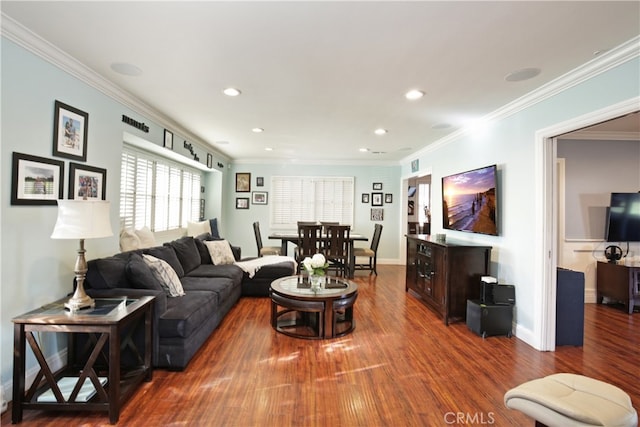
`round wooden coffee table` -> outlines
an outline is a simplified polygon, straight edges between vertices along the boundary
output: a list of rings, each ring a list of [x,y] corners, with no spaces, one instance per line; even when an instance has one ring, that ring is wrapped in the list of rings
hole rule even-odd
[[[318,289],[312,289],[307,276],[289,276],[278,279],[271,283],[270,294],[272,305],[271,324],[276,331],[296,338],[315,339],[335,338],[351,333],[355,328],[355,320],[353,314],[353,306],[357,298],[358,288],[356,284],[348,280],[338,277],[326,276],[326,282]]]

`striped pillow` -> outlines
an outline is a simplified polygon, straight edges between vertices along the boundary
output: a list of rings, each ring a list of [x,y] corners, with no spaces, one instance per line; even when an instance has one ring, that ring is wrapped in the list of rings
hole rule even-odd
[[[153,275],[158,281],[166,293],[171,297],[176,297],[185,295],[182,285],[175,271],[166,261],[144,253],[143,258],[145,262],[149,267]]]

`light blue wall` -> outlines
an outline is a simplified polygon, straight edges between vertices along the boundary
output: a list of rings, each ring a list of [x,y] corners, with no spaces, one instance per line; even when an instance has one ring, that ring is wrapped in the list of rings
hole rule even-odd
[[[270,191],[270,181],[272,176],[328,176],[355,177],[354,207],[355,205],[353,231],[372,237],[375,222],[370,220],[370,204],[361,203],[361,193],[372,193],[372,183],[377,182],[384,184],[381,192],[393,194],[393,203],[384,205],[384,220],[379,222],[384,226],[378,251],[378,259],[397,263],[400,256],[399,248],[401,244],[400,223],[401,205],[400,166],[317,165],[292,163],[286,164],[243,163],[232,165],[230,177],[238,173],[251,173],[251,191]],[[234,244],[243,248],[243,256],[256,256],[257,249],[252,227],[252,222],[259,221],[264,245],[279,245],[280,242],[267,240],[267,236],[273,231],[269,227],[269,205],[251,205],[249,210],[236,210],[234,201],[236,197],[251,197],[251,193],[235,193],[235,184],[232,179],[226,184],[231,203],[225,203],[225,219],[221,232]],[[256,177],[264,177],[264,187],[255,187]]]

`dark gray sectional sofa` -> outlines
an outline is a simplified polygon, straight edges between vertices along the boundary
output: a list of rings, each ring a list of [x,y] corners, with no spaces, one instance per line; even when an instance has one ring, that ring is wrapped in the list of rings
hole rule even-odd
[[[136,296],[154,295],[154,346],[153,363],[155,367],[177,370],[183,369],[242,295],[249,296],[267,296],[270,283],[277,278],[294,274],[295,269],[289,261],[261,267],[253,277],[234,264],[218,265],[213,264],[203,240],[208,238],[199,235],[199,238],[185,237],[155,247],[119,253],[112,256],[89,261],[85,287],[88,294],[93,297]],[[169,297],[142,258],[142,254],[148,254],[167,262],[177,274],[186,295],[178,297]],[[241,260],[240,248],[232,246],[235,259]]]

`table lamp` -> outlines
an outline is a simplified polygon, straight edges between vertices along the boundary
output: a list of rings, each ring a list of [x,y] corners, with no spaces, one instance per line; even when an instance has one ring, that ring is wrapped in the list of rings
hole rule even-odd
[[[84,282],[88,266],[85,258],[84,239],[107,237],[113,235],[110,220],[110,202],[98,200],[58,200],[58,215],[51,239],[79,239],[79,248],[74,270],[76,279],[76,287],[73,295],[64,306],[71,311],[76,311],[84,308],[95,307],[95,301],[87,295],[84,289]]]

